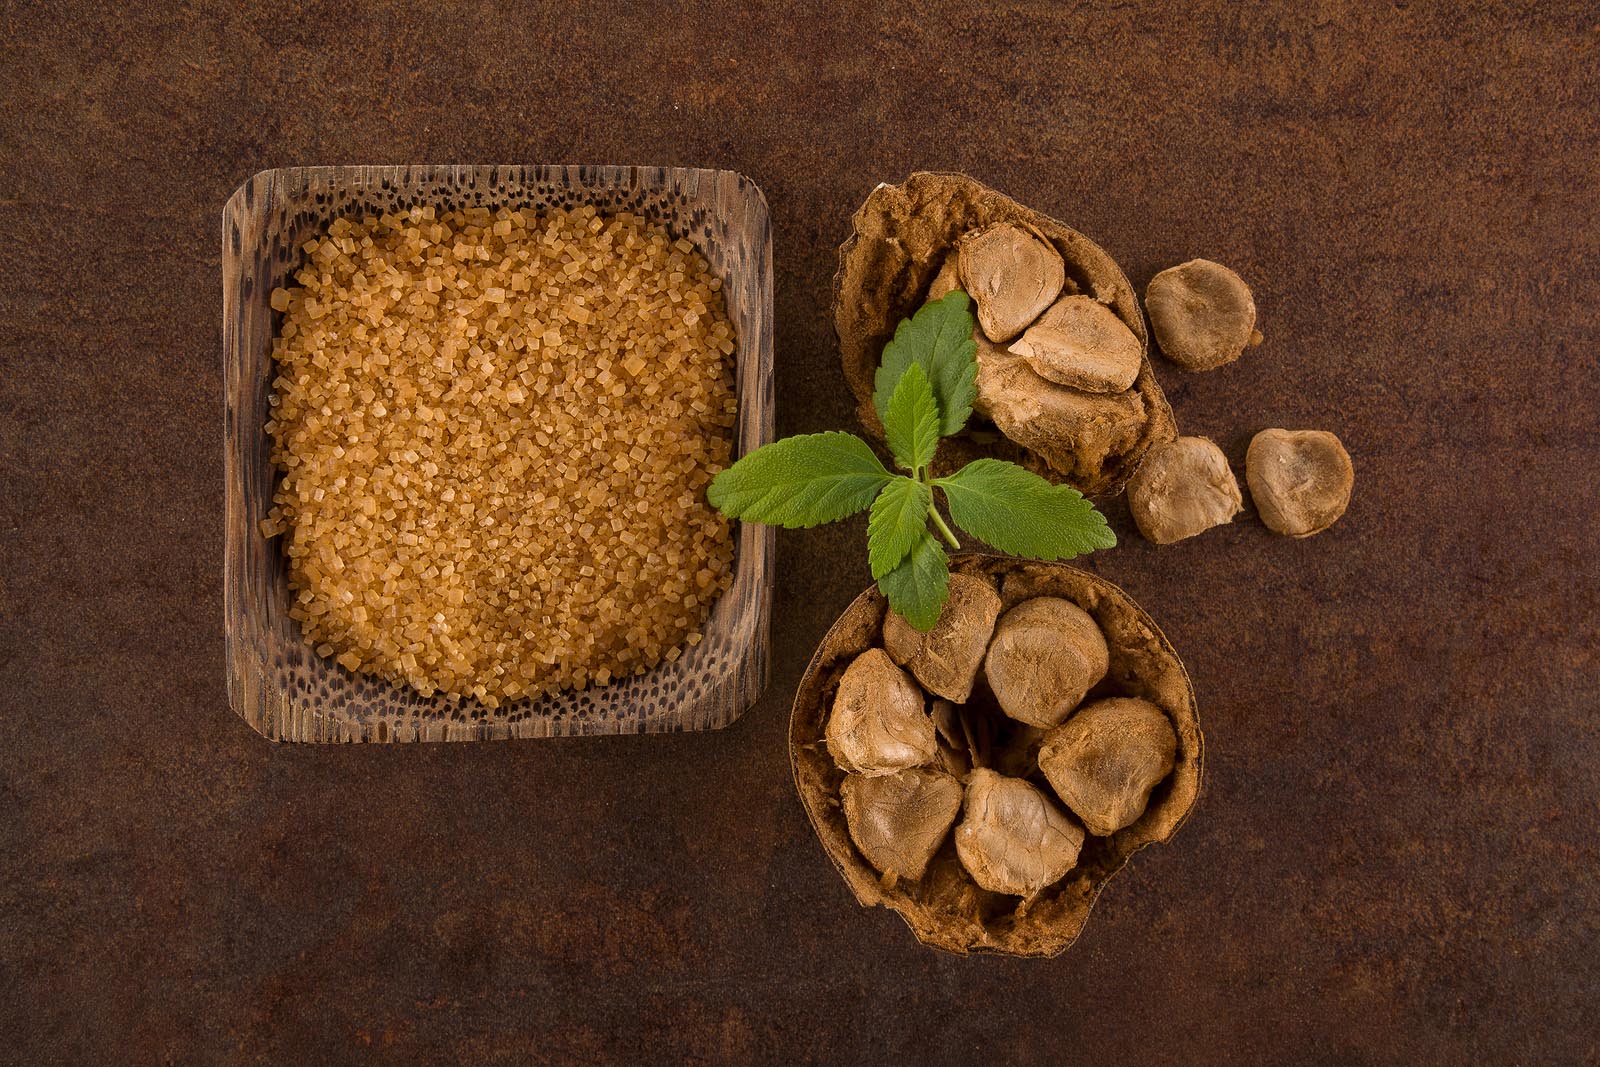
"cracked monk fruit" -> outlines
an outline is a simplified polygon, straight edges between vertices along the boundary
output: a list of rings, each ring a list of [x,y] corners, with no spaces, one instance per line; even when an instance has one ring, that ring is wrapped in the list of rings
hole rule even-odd
[[[899,473],[890,472],[862,439],[839,431],[788,438],[755,450],[718,475],[708,487],[708,502],[730,517],[794,528],[835,521],[869,508],[868,551],[871,573],[894,610],[918,632],[933,629],[949,596],[948,558],[940,539],[954,549],[962,546],[936,505],[935,490],[943,494],[953,523],[1001,551],[1051,561],[1113,546],[1115,539],[1103,517],[1075,488],[1056,485],[1010,462],[979,458],[946,477],[934,477],[931,467],[941,439],[963,430],[977,395],[974,325],[966,292],[954,289],[902,321],[882,353],[873,400]]]
[[[1064,720],[1109,670],[1109,651],[1105,636],[1090,614],[1071,601],[1055,597],[1039,597],[1017,604],[998,621],[985,661],[985,671],[989,685],[1005,714],[1020,722],[1043,728],[1053,727]]]
[[[971,232],[961,239],[958,250],[959,277],[978,305],[978,322],[987,337],[997,343],[1010,342],[1054,302],[1065,284],[1065,268],[1060,254],[1038,234],[1015,224],[1003,223]]]
[[[851,839],[869,862],[892,882],[900,878],[921,879],[931,858],[942,844],[961,807],[963,788],[954,776],[936,769],[910,768],[891,775],[873,777],[851,774],[841,784],[841,801]]]
[[[1040,789],[1026,781],[980,767],[969,778],[963,803],[964,815],[954,834],[959,858],[976,883],[988,891],[1030,898],[1060,879],[1075,865],[1085,837],[1083,830],[1056,807]]]
[[[1177,745],[1176,735],[1166,715],[1155,705],[1139,698],[1110,698],[1084,705],[1068,721],[1045,734],[1036,762],[1055,792],[1095,836],[1107,836],[1133,823],[1144,812],[1152,789],[1172,771]]]
[[[1142,350],[1139,340],[1117,316],[1103,304],[1085,295],[1070,295],[1054,303],[1007,350],[1022,357],[1040,378],[1091,393],[1116,394],[1131,388],[1141,368]]]
[[[1131,284],[1112,258],[1086,236],[963,175],[917,173],[901,184],[876,187],[853,218],[851,233],[840,249],[834,314],[842,369],[867,433],[882,436],[882,418],[873,401],[877,363],[898,321],[924,303],[961,288],[978,301],[981,326],[974,336],[980,368],[972,423],[940,446],[933,465],[937,477],[980,457],[1007,460],[1095,497],[1119,493],[1151,447],[1175,435],[1172,416],[1147,355],[1146,324]],[[1004,303],[1014,295],[1027,305],[1028,320],[998,325],[989,289]],[[1100,315],[1087,305],[1097,303],[1120,328],[1103,321],[1071,321],[1072,337],[1050,325],[1058,304],[1062,313]],[[1052,265],[1058,256],[1065,278],[1055,293]],[[1111,344],[1114,350],[1086,351],[1084,345]],[[1043,272],[1025,266],[1033,258],[1043,265]],[[1046,326],[1029,339],[1029,328]],[[1023,351],[1041,362],[1031,366]]]
[[[1053,472],[1074,477],[1098,468],[1136,445],[1147,410],[1144,395],[1131,389],[1118,394],[1092,394],[1052,383],[1038,374],[1025,358],[984,339],[979,342],[976,411],[991,422],[1008,439],[1038,455]]]
[[[964,702],[970,696],[1002,603],[988,582],[966,576],[951,575],[948,598],[936,626],[930,632],[919,631],[898,612],[891,609],[884,622],[884,645],[893,660],[910,671],[926,690],[949,701]]]
[[[843,674],[825,735],[828,749],[840,766],[853,773],[869,776],[889,774],[930,761],[936,753],[935,727],[925,712],[923,694],[905,673],[880,649],[869,649],[858,657]]]
[[[789,747],[801,796],[826,849],[863,903],[894,907],[925,942],[958,951],[986,950],[1026,955],[1054,955],[1075,937],[1100,886],[1139,846],[1169,837],[1197,795],[1201,745],[1188,678],[1150,620],[1109,583],[1073,568],[989,555],[963,554],[952,561],[952,595],[932,638],[961,634],[962,657],[971,656],[970,634],[988,632],[991,649],[1001,644],[1005,613],[995,625],[991,608],[1057,613],[1066,604],[1101,635],[1110,669],[1091,664],[1086,675],[1102,674],[1080,706],[1048,711],[1066,723],[1050,729],[1012,719],[1002,708],[981,664],[968,694],[960,703],[936,696],[924,715],[920,705],[930,694],[921,676],[899,676],[918,691],[918,730],[931,732],[934,750],[918,765],[871,776],[857,772],[827,744],[854,706],[857,663],[874,662],[882,669],[895,620],[880,591],[871,589],[856,600],[825,637],[796,695]],[[1084,636],[1072,630],[1029,624],[1047,656]]]

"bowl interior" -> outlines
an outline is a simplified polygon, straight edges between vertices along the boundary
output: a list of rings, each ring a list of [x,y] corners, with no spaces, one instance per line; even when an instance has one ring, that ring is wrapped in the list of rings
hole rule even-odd
[[[693,242],[722,279],[727,311],[736,333],[737,457],[773,439],[771,226],[764,197],[750,180],[731,171],[607,166],[299,167],[258,173],[235,192],[223,212],[226,525],[225,604],[229,697],[234,710],[267,738],[295,741],[375,741],[448,740],[716,729],[736,719],[763,690],[769,673],[769,628],[774,538],[770,528],[738,523],[734,580],[708,617],[703,640],[673,662],[605,686],[568,690],[490,708],[471,700],[427,696],[368,675],[358,675],[315,655],[288,614],[290,595],[279,541],[261,538],[257,526],[270,507],[275,478],[264,428],[272,371],[270,350],[277,319],[268,298],[301,265],[301,244],[337,217],[431,205],[445,211],[473,207],[568,208],[585,205],[640,214]]]

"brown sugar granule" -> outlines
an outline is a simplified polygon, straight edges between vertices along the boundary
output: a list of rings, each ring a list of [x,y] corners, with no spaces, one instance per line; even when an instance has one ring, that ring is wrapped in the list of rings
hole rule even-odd
[[[409,684],[422,693],[473,697],[487,705],[562,688],[606,683],[678,658],[682,646],[696,644],[711,606],[730,583],[734,555],[729,522],[705,502],[705,486],[730,460],[736,414],[732,358],[736,344],[717,279],[691,244],[638,217],[586,208],[546,212],[475,209],[441,215],[432,208],[336,222],[306,244],[294,287],[272,291],[271,307],[283,312],[267,428],[282,478],[261,532],[284,537],[295,618],[316,650],[347,667]]]

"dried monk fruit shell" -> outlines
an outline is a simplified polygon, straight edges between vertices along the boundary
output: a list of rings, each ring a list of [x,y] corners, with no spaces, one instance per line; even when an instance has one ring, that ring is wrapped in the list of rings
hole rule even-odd
[[[968,575],[991,584],[1007,608],[1041,596],[1069,600],[1090,614],[1105,636],[1111,667],[1097,693],[1148,700],[1168,716],[1177,738],[1173,770],[1151,796],[1143,817],[1110,838],[1086,839],[1075,865],[1060,879],[1029,898],[999,895],[980,886],[968,871],[949,835],[932,855],[920,880],[887,877],[866,857],[847,818],[844,785],[848,779],[823,744],[832,700],[842,675],[863,652],[880,644],[887,607],[882,591],[870,585],[845,610],[823,638],[798,687],[789,724],[789,750],[797,792],[822,846],[860,903],[892,908],[924,944],[957,953],[1000,953],[1019,956],[1056,956],[1080,934],[1101,889],[1139,848],[1169,840],[1191,812],[1203,775],[1204,747],[1191,686],[1182,664],[1151,618],[1115,586],[1100,577],[1065,564],[1031,561],[985,553],[962,552],[951,555],[952,575]],[[939,733],[941,756],[927,771],[955,765],[958,780],[966,774],[967,752],[978,753],[977,765],[1012,779],[1038,776],[1037,764],[1029,759],[1036,730],[1004,717],[981,682],[964,706],[934,699],[931,717]],[[1036,781],[1052,805],[1057,804],[1041,776]]]
[[[937,770],[914,768],[875,778],[849,774],[840,786],[842,806],[851,838],[868,861],[892,882],[898,879],[919,880],[953,824],[962,804],[962,785],[951,775]]]
[[[930,302],[939,299],[950,292],[962,287],[959,270],[959,252],[952,251],[945,256],[943,264],[930,284],[926,300]]]
[[[1152,789],[1173,770],[1178,738],[1165,714],[1153,704],[1139,698],[1109,698],[1086,705],[1064,724],[1049,731],[1040,749],[1038,764],[1059,798],[1081,819],[1091,835],[1108,836],[1134,823],[1144,813]]]
[[[1153,452],[1130,482],[1128,488],[1129,508],[1142,534],[1154,544],[1167,544],[1191,537],[1217,525],[1229,523],[1242,508],[1242,499],[1237,480],[1220,448],[1207,438],[1183,436]]]
[[[958,703],[968,700],[1002,604],[992,586],[981,579],[963,575],[951,576],[948,597],[935,627],[927,633],[919,631],[892,609],[884,622],[884,645],[891,659],[912,673],[923,688],[936,695]]]
[[[961,862],[977,884],[986,890],[1030,898],[1061,879],[1076,863],[1084,838],[1083,830],[1054,806],[1044,792],[1026,781],[981,768],[972,773],[966,787],[963,817],[955,832],[956,850]]]
[[[1040,457],[1057,480],[1079,486],[1093,479],[1114,457],[1138,448],[1141,429],[1146,423],[1146,400],[1143,392],[1131,389],[1117,394],[1088,393],[1053,383],[1040,376],[1025,359],[981,338],[978,343],[975,411],[992,421],[1002,434]]]
[[[949,278],[944,265],[966,235],[1007,223],[1044,240],[1062,259],[1065,277],[1060,295],[1084,294],[1105,305],[1132,332],[1140,347],[1139,371],[1131,390],[1101,405],[1083,394],[1037,399],[1028,380],[1040,381],[1019,358],[997,348],[1028,375],[1006,374],[1000,382],[990,370],[991,403],[961,433],[942,439],[931,469],[935,476],[946,476],[978,457],[1013,461],[1055,483],[1068,483],[1091,497],[1119,493],[1152,444],[1177,436],[1172,415],[1146,353],[1147,326],[1132,285],[1106,251],[1077,231],[962,174],[914,173],[899,185],[878,185],[855,213],[834,280],[834,322],[840,345],[841,370],[857,402],[858,418],[868,433],[881,439],[883,428],[872,399],[883,351],[899,324],[954,280],[971,294],[973,282],[958,265],[959,279]],[[1024,402],[1014,414],[1005,409],[1007,396]],[[989,340],[979,328],[980,350]]]
[[[881,649],[873,648],[860,654],[843,674],[827,726],[826,747],[840,767],[849,772],[867,775],[882,775],[930,762],[937,753],[934,725],[924,710],[924,695],[907,674],[896,666]]]
[[[1048,729],[1062,722],[1080,704],[1087,693],[1106,676],[1109,666],[1109,649],[1104,635],[1092,616],[1071,601],[1055,597],[1037,597],[1014,606],[999,619],[985,661],[985,676],[1004,714],[1024,723]]]
[[[1345,513],[1353,487],[1354,470],[1350,457],[1337,436],[1329,432],[1312,430],[1292,431],[1274,428],[1258,432],[1249,446],[1246,459],[1246,474],[1252,497],[1263,522],[1273,531],[1295,537],[1307,537],[1326,529]]]
[[[1158,273],[1146,288],[1145,304],[1158,345],[1169,360],[1188,370],[1211,370],[1236,360],[1247,346],[1260,340],[1255,328],[1256,310],[1251,291],[1239,276],[1225,266],[1203,259],[1196,259]]]
[[[1138,338],[1109,308],[1087,295],[1069,295],[1057,301],[1009,347],[1009,351],[1024,358],[1036,373],[1051,382],[1094,393],[1120,393],[1132,387],[1139,373],[1143,352]]]
[[[1003,222],[964,235],[959,244],[959,273],[976,305],[979,326],[991,340],[1002,344],[1017,336],[1058,298],[1066,281],[1062,256],[1040,236],[1018,225]]]

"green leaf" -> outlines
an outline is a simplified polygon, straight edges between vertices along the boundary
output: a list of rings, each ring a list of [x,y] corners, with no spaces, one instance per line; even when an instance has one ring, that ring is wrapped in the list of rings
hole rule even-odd
[[[939,410],[930,385],[921,366],[913,363],[899,380],[888,406],[884,422],[887,442],[899,465],[915,473],[930,463],[937,448],[940,426]]]
[[[882,486],[893,477],[863,440],[845,432],[829,432],[788,438],[756,449],[716,476],[707,490],[707,500],[727,516],[791,528],[807,527],[839,520],[869,507]]]
[[[1007,461],[979,458],[950,476],[934,480],[946,495],[952,519],[965,531],[1007,553],[1048,561],[1115,546],[1116,540],[1104,517],[1077,490],[1065,485],[1053,485],[1043,478]]]
[[[946,437],[959,431],[967,422],[976,393],[976,344],[973,338],[974,323],[966,293],[956,289],[940,299],[926,303],[910,318],[902,321],[885,349],[875,379],[874,404],[880,419],[887,423],[889,406],[901,377],[912,364],[921,366],[930,384],[940,413],[940,434]]]
[[[932,534],[925,530],[907,557],[894,569],[877,580],[878,587],[888,599],[890,607],[900,614],[918,630],[927,632],[936,625],[948,594],[949,573],[947,555]]]
[[[869,562],[874,579],[879,579],[900,564],[926,530],[927,516],[933,500],[932,489],[926,484],[904,476],[896,478],[883,488],[871,506],[868,526]]]

